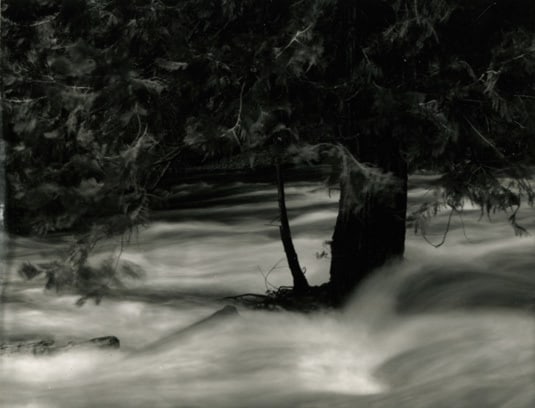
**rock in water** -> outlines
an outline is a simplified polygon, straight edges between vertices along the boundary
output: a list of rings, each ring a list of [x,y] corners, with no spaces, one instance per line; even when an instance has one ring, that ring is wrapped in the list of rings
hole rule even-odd
[[[50,354],[53,349],[55,348],[55,344],[54,340],[46,339],[48,340],[29,340],[13,342],[4,343],[0,344],[0,355],[6,355],[19,353],[24,354],[43,355]]]
[[[100,349],[108,349],[106,348],[116,349],[120,348],[120,342],[118,338],[114,336],[106,336],[104,337],[100,337],[91,339],[87,343],[92,345]]]
[[[21,340],[17,341],[5,342],[0,344],[0,355],[19,354],[49,355],[67,351],[74,349],[118,349],[120,346],[120,342],[118,338],[114,336],[107,336],[90,339],[86,341],[72,341],[65,344],[59,343],[51,339]]]

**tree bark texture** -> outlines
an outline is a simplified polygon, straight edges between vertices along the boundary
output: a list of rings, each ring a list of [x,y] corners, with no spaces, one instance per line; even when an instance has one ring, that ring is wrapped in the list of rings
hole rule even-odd
[[[358,114],[362,107],[362,102],[351,99],[344,100],[339,123],[341,142],[358,161],[376,168],[391,175],[395,181],[393,187],[374,192],[359,194],[356,199],[350,185],[351,181],[341,178],[339,210],[331,245],[331,262],[329,287],[334,303],[342,303],[371,272],[391,260],[402,257],[405,245],[407,194],[407,166],[403,156],[401,138],[388,125],[388,118],[385,118],[384,126],[380,126],[380,121],[374,122],[374,127],[362,128],[362,115]],[[349,81],[356,75],[355,68],[363,58],[362,41],[368,26],[385,24],[385,13],[381,3],[368,0],[361,2],[341,0],[337,3],[337,17],[340,23],[337,33],[340,46],[337,50],[336,76]]]
[[[352,291],[375,269],[392,260],[401,258],[404,252],[405,244],[407,197],[407,167],[399,148],[388,138],[375,148],[371,145],[366,149],[361,149],[356,156],[359,160],[369,163],[392,175],[394,182],[392,188],[383,190],[375,194],[369,193],[361,197],[361,202],[355,202],[349,194],[347,183],[342,180],[338,215],[331,244],[330,284],[333,297],[337,301],[343,302]]]

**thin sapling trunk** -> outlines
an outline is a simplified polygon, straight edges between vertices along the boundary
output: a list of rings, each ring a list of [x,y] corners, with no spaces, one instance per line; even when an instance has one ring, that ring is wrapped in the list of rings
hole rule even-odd
[[[283,245],[289,267],[293,280],[293,289],[295,293],[304,293],[309,289],[309,285],[301,267],[299,263],[298,257],[294,247],[288,218],[285,197],[284,182],[279,163],[275,165],[277,180],[278,202],[280,217],[280,224],[279,228],[281,240]]]

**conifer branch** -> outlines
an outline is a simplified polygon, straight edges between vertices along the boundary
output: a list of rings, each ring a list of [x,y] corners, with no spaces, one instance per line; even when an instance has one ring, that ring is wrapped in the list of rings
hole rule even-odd
[[[465,119],[469,125],[474,131],[481,139],[486,144],[490,147],[497,153],[499,157],[503,159],[504,157],[503,153],[488,139],[475,127],[469,119],[465,116]]]
[[[288,49],[295,43],[302,44],[300,37],[304,34],[306,34],[313,26],[312,22],[311,24],[302,30],[298,30],[286,46],[279,50],[279,52],[275,54],[275,59],[277,59]]]
[[[245,80],[242,84],[240,92],[239,101],[239,106],[236,121],[232,128],[231,128],[226,132],[231,134],[234,138],[237,144],[237,145],[241,147],[241,142],[239,136],[241,132],[242,117],[243,103],[243,97],[245,86]]]

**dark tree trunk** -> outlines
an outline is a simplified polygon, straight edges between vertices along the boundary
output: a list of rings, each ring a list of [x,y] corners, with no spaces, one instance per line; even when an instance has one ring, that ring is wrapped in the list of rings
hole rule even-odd
[[[277,187],[278,193],[278,201],[280,217],[280,224],[279,228],[281,240],[283,245],[289,267],[293,280],[293,288],[294,292],[300,294],[305,292],[309,289],[309,285],[299,263],[298,257],[294,247],[288,218],[285,199],[284,182],[281,170],[279,164],[276,164]]]
[[[371,165],[395,177],[395,187],[374,194],[368,193],[358,198],[356,203],[350,187],[351,180],[340,179],[341,192],[339,210],[331,245],[331,261],[329,289],[333,302],[341,304],[363,280],[375,269],[394,259],[403,257],[405,241],[407,196],[407,166],[402,154],[399,136],[388,126],[389,118],[384,118],[384,127],[378,119],[372,127],[368,126],[363,129],[362,120],[370,118],[370,112],[364,112],[366,96],[362,95],[360,100],[350,98],[342,101],[342,109],[339,121],[340,142],[362,163]],[[337,1],[337,19],[340,23],[335,34],[340,45],[336,50],[336,62],[333,66],[333,74],[341,81],[351,81],[356,74],[355,69],[365,57],[362,48],[362,39],[373,25],[377,27],[386,24],[388,8],[381,2],[371,0],[361,1]]]
[[[331,245],[330,289],[335,302],[343,302],[352,291],[375,269],[392,260],[398,259],[403,256],[405,244],[407,197],[407,166],[397,145],[391,138],[386,138],[380,142],[378,141],[366,149],[361,149],[356,156],[362,161],[372,164],[395,177],[395,186],[374,195],[368,194],[363,197],[361,202],[355,202],[350,199],[348,184],[342,180],[339,210]]]

